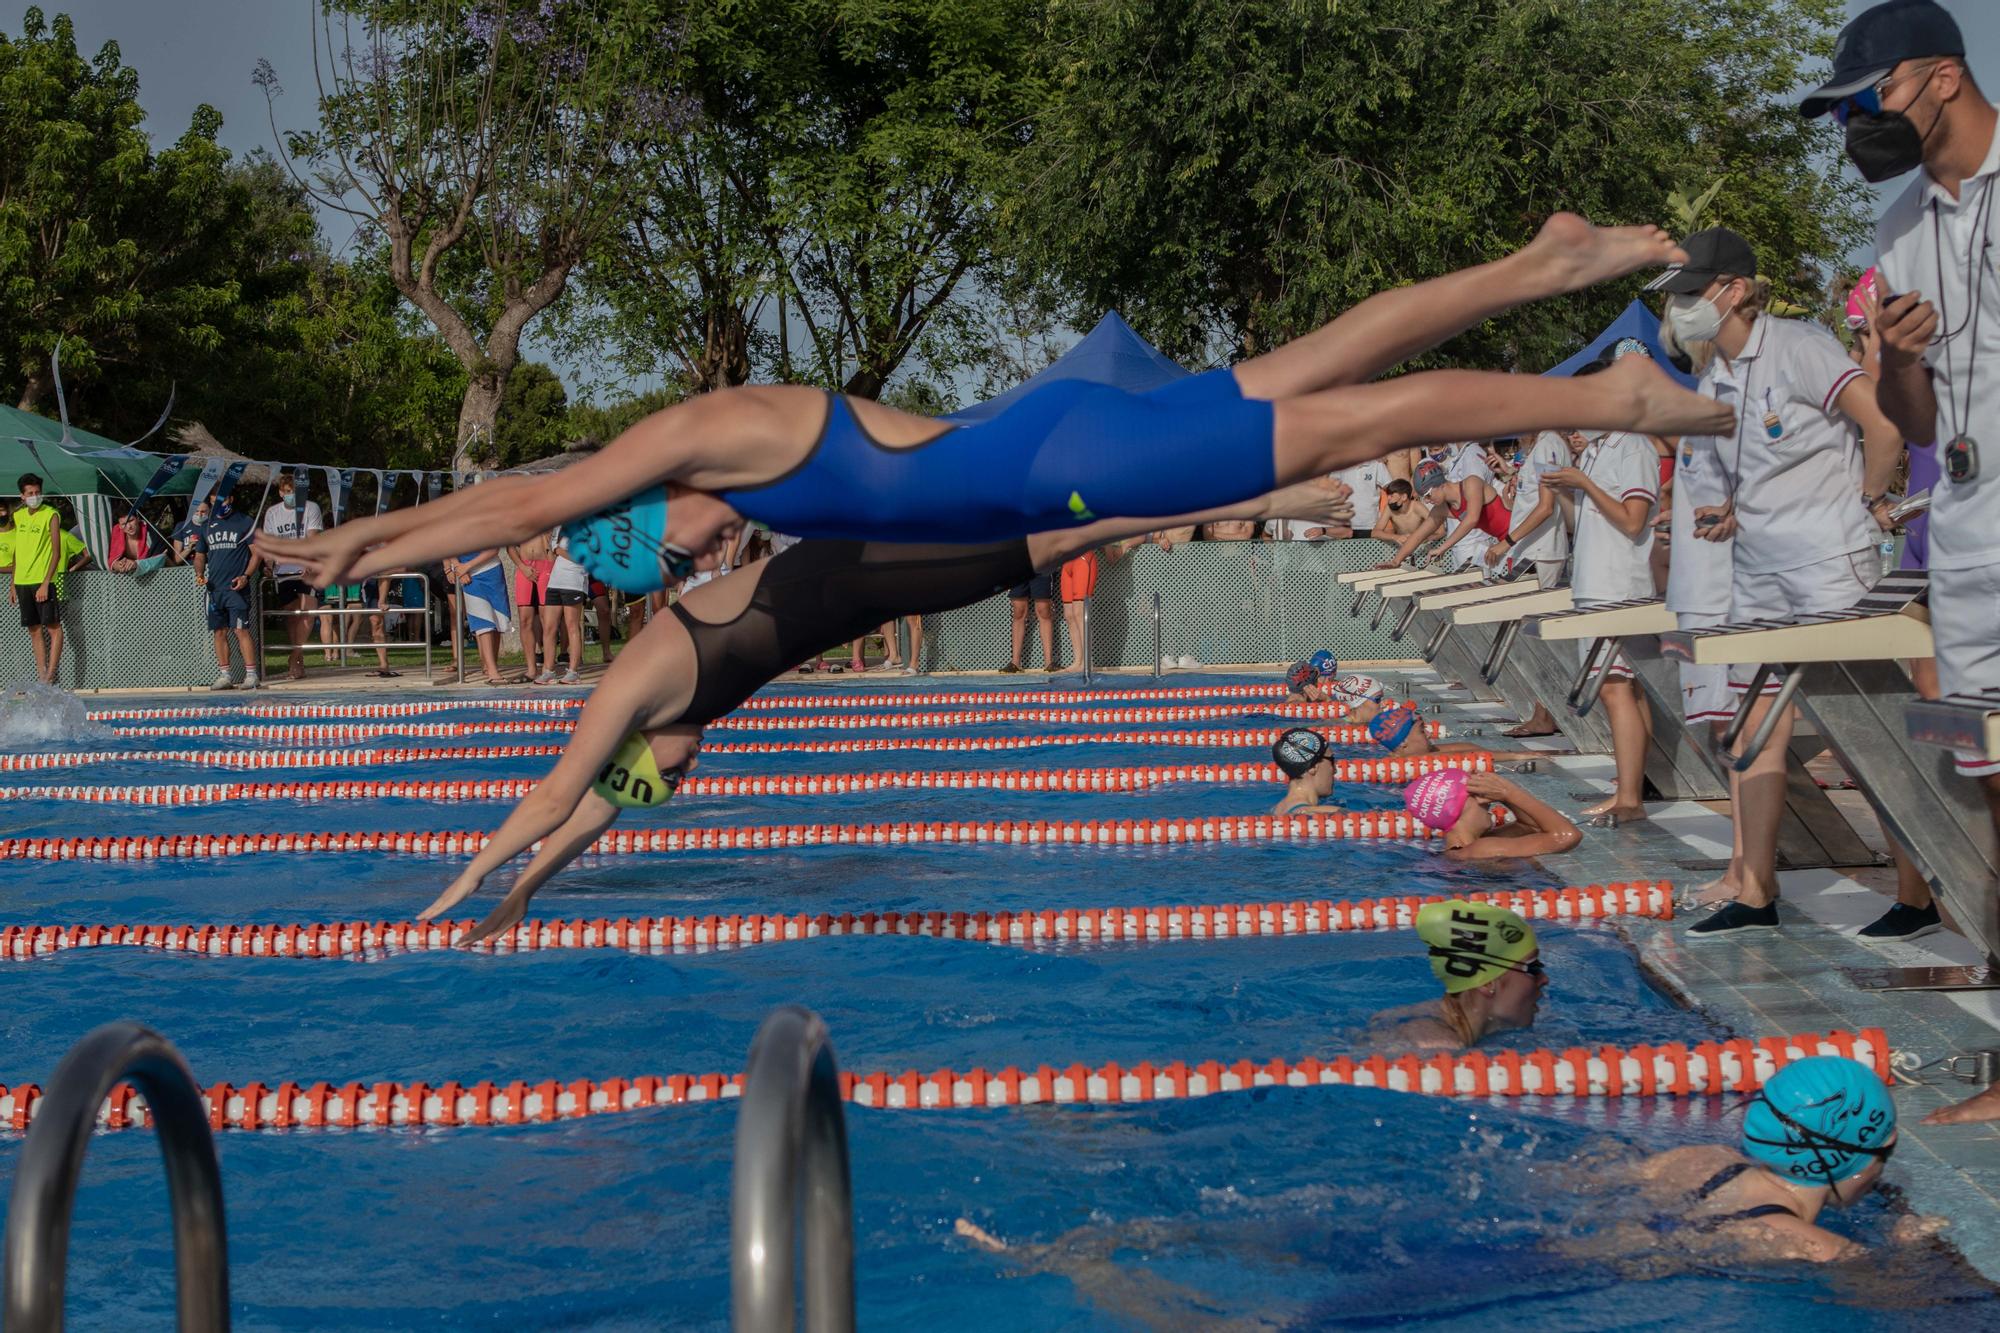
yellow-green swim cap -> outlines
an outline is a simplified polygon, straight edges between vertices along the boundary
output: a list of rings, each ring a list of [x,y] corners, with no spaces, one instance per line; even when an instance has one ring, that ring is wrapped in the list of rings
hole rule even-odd
[[[634,731],[627,735],[592,784],[592,790],[611,804],[623,808],[646,808],[661,805],[675,794],[682,776],[678,770],[669,775],[661,773],[649,743],[641,733]]]
[[[1429,947],[1429,963],[1448,994],[1456,994],[1493,981],[1509,970],[1517,970],[1539,948],[1534,932],[1518,914],[1502,907],[1456,899],[1422,906],[1416,917],[1416,933]]]

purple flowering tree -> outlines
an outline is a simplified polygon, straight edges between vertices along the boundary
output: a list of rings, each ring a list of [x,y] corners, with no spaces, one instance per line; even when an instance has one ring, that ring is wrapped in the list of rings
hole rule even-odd
[[[396,289],[431,322],[467,373],[452,467],[469,467],[490,440],[527,325],[562,299],[574,271],[603,239],[622,228],[633,204],[634,162],[649,160],[681,127],[682,102],[659,84],[674,41],[649,0],[307,0],[314,7],[314,91],[321,117],[317,130],[281,135],[286,157],[323,206],[350,215],[369,238],[381,240]],[[277,71],[261,61],[255,79],[270,98],[282,94]]]

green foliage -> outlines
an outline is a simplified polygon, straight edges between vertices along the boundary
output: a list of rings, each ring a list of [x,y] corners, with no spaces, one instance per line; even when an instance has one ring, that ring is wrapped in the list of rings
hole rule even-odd
[[[633,396],[622,397],[607,405],[580,403],[569,407],[564,431],[566,442],[605,444],[646,416],[682,400],[684,396],[677,388],[660,388]]]
[[[110,41],[88,62],[78,53],[72,22],[61,14],[50,25],[39,8],[29,7],[18,39],[0,35],[0,206],[0,370],[27,408],[53,399],[48,360],[60,339],[66,373],[75,383],[216,353],[223,345],[229,315],[243,297],[234,239],[246,223],[251,199],[228,175],[228,154],[215,143],[221,119],[210,106],[198,107],[188,128],[170,148],[156,153],[143,130],[137,76]]]
[[[493,455],[501,468],[513,468],[530,461],[562,452],[567,442],[567,394],[559,377],[547,366],[537,362],[524,362],[508,377],[497,425]]]
[[[1675,186],[1730,177],[1711,217],[1749,235],[1782,287],[1797,290],[1866,232],[1863,194],[1828,170],[1833,132],[1796,116],[1789,99],[1829,48],[1838,0],[1353,0],[1307,4],[1223,0],[1051,0],[1041,49],[1051,90],[1007,212],[1025,259],[1061,279],[1085,314],[1115,305],[1166,351],[1185,358],[1254,353],[1311,329],[1371,292],[1497,257],[1523,244],[1548,214],[1566,208],[1604,222],[1662,221]],[[1536,369],[1561,359],[1636,292],[1631,282],[1505,316],[1454,342],[1442,360]]]

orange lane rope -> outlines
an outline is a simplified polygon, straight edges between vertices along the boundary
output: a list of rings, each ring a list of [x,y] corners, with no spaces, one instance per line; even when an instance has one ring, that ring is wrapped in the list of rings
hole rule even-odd
[[[828,774],[690,776],[678,787],[680,797],[813,796],[896,790],[961,790],[1121,794],[1176,783],[1267,784],[1283,780],[1280,771],[1272,764],[1193,764],[1050,770],[931,770]],[[536,786],[536,779],[495,779],[113,785],[0,786],[0,800],[41,800],[167,807],[267,800],[316,801],[403,799],[438,801],[517,800]],[[1336,761],[1336,782],[1395,785],[1450,766],[1473,772],[1492,772],[1494,757],[1479,751],[1408,758]]]
[[[858,1107],[895,1109],[946,1109],[1044,1104],[1115,1104],[1190,1098],[1269,1087],[1368,1087],[1409,1093],[1462,1097],[1679,1097],[1754,1092],[1790,1062],[1819,1054],[1857,1059],[1888,1081],[1891,1052],[1884,1031],[1871,1029],[1756,1039],[1544,1049],[1361,1055],[1324,1059],[1048,1065],[839,1075],[841,1097]],[[599,1079],[482,1082],[217,1083],[202,1092],[213,1130],[332,1128],[464,1127],[549,1122],[740,1097],[743,1076],[712,1073]],[[0,1085],[0,1126],[22,1133],[31,1125],[43,1097],[38,1084]],[[120,1084],[98,1110],[102,1129],[127,1129],[151,1123],[143,1098],[128,1084]]]
[[[1285,686],[1273,684],[1148,688],[1117,690],[974,690],[943,692],[873,693],[833,691],[813,694],[759,694],[738,707],[745,710],[883,708],[1138,703],[1180,699],[1221,698],[1281,700],[1288,692]],[[339,702],[123,707],[92,710],[86,716],[93,721],[193,719],[239,716],[316,719],[392,718],[475,710],[558,715],[578,711],[586,701],[581,697],[520,699],[470,697],[461,699],[373,703]]]
[[[610,948],[643,953],[694,952],[835,937],[921,937],[1012,946],[1068,942],[1154,942],[1313,935],[1356,931],[1413,929],[1418,908],[1446,898],[1434,895],[1365,899],[1139,907],[791,914],[773,913],[527,921],[477,948],[499,952]],[[334,959],[384,952],[448,950],[477,923],[466,921],[139,925],[19,925],[0,928],[0,961],[17,961],[80,949],[128,947],[219,957]],[[1672,919],[1673,885],[1657,880],[1553,889],[1467,893],[1463,897],[1508,908],[1530,921],[1581,922],[1624,916]]]
[[[1106,820],[1004,820],[616,829],[601,836],[589,851],[600,856],[721,850],[755,851],[838,845],[899,846],[957,844],[1102,847],[1171,844],[1359,840],[1422,841],[1442,836],[1401,811],[1352,812],[1328,808],[1309,814]],[[0,860],[142,860],[204,858],[271,853],[398,853],[428,855],[471,855],[485,846],[490,835],[472,831],[333,831],[315,832],[136,835],[0,839]]]

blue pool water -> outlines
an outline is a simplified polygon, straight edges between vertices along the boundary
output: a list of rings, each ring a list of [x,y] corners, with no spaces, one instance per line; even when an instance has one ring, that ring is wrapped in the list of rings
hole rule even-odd
[[[849,1110],[862,1327],[978,1330],[1201,1327],[1640,1328],[1932,1328],[1991,1319],[1984,1289],[1939,1262],[1870,1281],[1785,1267],[1668,1272],[1570,1255],[1617,1203],[1582,1196],[1575,1159],[1730,1138],[1738,1122],[1718,1103],[1471,1104],[1359,1090],[1272,1089],[1180,1104],[925,1113]],[[825,1018],[849,1070],[1324,1056],[1366,1049],[1372,1014],[1436,994],[1428,968],[1406,932],[1316,938],[1023,949],[910,938],[822,940],[682,957],[566,950],[507,956],[431,953],[342,961],[207,959],[115,949],[0,965],[0,1083],[45,1079],[65,1048],[102,1021],[138,1018],[173,1037],[203,1082],[590,1078],[737,1070],[756,1026],[776,1004],[803,1002]],[[734,1116],[729,1103],[508,1129],[223,1135],[237,1327],[721,1328],[727,1324],[727,1196]],[[1123,849],[930,847],[610,858],[579,864],[536,900],[537,915],[1024,908],[1327,897],[1564,883],[1561,870],[1453,868],[1413,845],[1331,844]],[[140,864],[6,864],[0,923],[407,919],[452,875],[448,857],[294,855]],[[171,1316],[170,1235],[153,1139],[123,1132],[94,1143],[74,1233],[69,1314],[75,1328],[159,1325]],[[670,809],[673,822],[711,824],[970,818],[1128,818],[1267,810],[1275,788],[1189,785],[1123,795],[887,792],[863,796],[687,800]],[[1649,988],[1614,929],[1548,927],[1540,932],[1553,981],[1530,1045],[1706,1039],[1721,1030]],[[7,835],[248,830],[492,828],[501,805],[396,801],[126,810],[36,800],[0,806]],[[1101,747],[1011,753],[715,756],[702,772],[854,772],[888,768],[1021,768],[1258,759],[1255,750]],[[178,765],[137,772],[105,766],[26,779],[47,784],[258,779]],[[286,776],[533,776],[548,760],[291,773]],[[1864,1240],[1887,1234],[1887,1207],[1870,1201],[1832,1224]],[[962,1216],[1024,1247],[996,1257],[953,1238]],[[1344,785],[1335,804],[1384,808],[1395,789]],[[0,1173],[10,1172],[19,1141],[0,1136]],[[1112,728],[980,728],[976,734]]]

